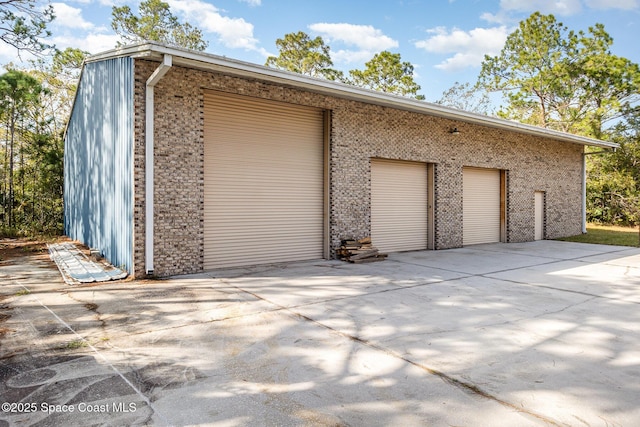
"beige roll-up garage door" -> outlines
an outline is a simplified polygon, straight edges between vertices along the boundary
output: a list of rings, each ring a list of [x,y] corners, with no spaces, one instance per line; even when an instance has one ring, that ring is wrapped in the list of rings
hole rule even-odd
[[[463,172],[463,245],[500,242],[500,213],[501,206],[500,199],[500,170],[464,167]]]
[[[215,92],[205,92],[204,104],[204,269],[323,258],[323,124],[322,111],[317,109]]]
[[[371,232],[373,244],[383,252],[390,252],[427,249],[427,164],[421,163],[371,159]]]

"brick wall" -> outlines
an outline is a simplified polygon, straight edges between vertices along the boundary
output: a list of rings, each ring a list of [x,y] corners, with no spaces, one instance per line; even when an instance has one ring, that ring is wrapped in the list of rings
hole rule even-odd
[[[534,239],[534,191],[545,191],[546,221],[545,237],[553,238],[581,233],[581,145],[554,141],[537,137],[341,99],[271,84],[178,67],[173,67],[156,87],[155,220],[155,272],[161,275],[185,274],[203,270],[203,90],[210,89],[322,108],[331,111],[330,160],[330,244],[333,251],[345,237],[362,237],[370,234],[370,161],[372,157],[426,162],[435,164],[436,221],[435,244],[437,249],[460,247],[462,243],[462,169],[464,165],[507,170],[507,242],[530,241]],[[144,272],[144,84],[158,64],[138,59],[135,64],[136,71],[135,182],[135,255],[136,275]],[[459,136],[448,133],[453,126],[460,130]]]

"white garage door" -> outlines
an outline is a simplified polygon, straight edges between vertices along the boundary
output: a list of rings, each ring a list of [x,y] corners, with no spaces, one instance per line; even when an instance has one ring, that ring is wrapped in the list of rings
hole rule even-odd
[[[215,92],[206,92],[204,101],[204,269],[323,258],[323,121],[322,110]]]
[[[500,170],[472,168],[463,168],[463,245],[499,242],[501,225],[500,216]]]
[[[373,244],[383,252],[390,252],[414,250],[422,250],[427,248],[427,164],[419,163],[371,159],[371,231]]]

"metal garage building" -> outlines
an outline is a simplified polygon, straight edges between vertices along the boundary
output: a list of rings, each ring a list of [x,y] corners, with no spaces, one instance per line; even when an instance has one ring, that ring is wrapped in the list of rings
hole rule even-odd
[[[581,233],[584,219],[584,146],[615,148],[616,144],[539,128],[246,63],[212,55],[150,43],[142,43],[96,55],[85,62],[65,140],[65,229],[68,235],[102,251],[107,258],[138,276],[183,274],[218,268],[334,257],[341,240],[371,236],[375,245],[384,251],[445,249],[481,243],[529,241]]]

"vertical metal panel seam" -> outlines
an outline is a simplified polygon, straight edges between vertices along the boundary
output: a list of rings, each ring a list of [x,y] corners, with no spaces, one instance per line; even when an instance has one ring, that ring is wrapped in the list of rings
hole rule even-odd
[[[133,257],[132,233],[133,229],[133,175],[133,127],[133,59],[125,57],[90,63],[85,65],[65,136],[65,184],[65,231],[69,237],[101,250],[112,263],[123,266],[131,272]]]

